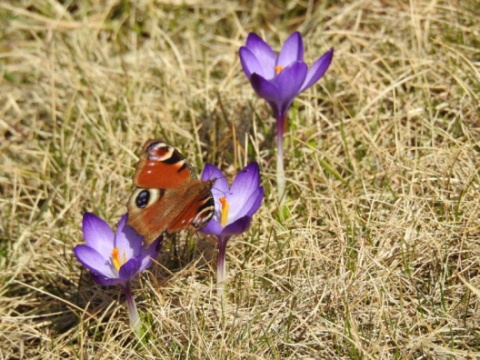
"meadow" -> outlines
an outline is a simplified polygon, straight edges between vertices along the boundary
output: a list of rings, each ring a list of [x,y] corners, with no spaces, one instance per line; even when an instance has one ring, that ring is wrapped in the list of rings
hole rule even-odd
[[[155,0],[61,0],[15,1],[0,2],[0,359],[480,359],[480,115],[480,3],[476,0],[249,1]],[[228,278],[223,303],[216,295],[216,241],[204,234],[183,232],[167,238],[153,266],[134,280],[132,288],[147,333],[139,340],[130,328],[123,293],[118,286],[104,287],[95,284],[73,255],[73,247],[83,242],[82,213],[93,212],[115,227],[133,190],[132,177],[143,142],[158,137],[179,149],[200,172],[206,162],[218,166],[232,179],[247,163],[258,161],[266,196],[247,233],[231,238],[227,251]],[[257,33],[277,51],[294,30],[302,33],[308,65],[333,46],[334,59],[323,79],[296,99],[289,113],[284,143],[286,194],[282,203],[277,196],[275,122],[267,103],[256,95],[241,68],[238,51],[251,31]]]

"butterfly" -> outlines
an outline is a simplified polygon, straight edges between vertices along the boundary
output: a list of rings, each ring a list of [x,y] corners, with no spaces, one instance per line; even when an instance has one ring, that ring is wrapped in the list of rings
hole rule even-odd
[[[140,235],[144,237],[144,243],[148,246],[163,234],[172,234],[184,229],[192,231],[197,231],[207,224],[214,215],[214,201],[211,191],[215,180],[202,181],[197,179],[195,170],[175,148],[160,140],[149,140],[144,145],[133,177],[133,181],[136,188],[130,197],[127,205],[128,211],[128,224]]]

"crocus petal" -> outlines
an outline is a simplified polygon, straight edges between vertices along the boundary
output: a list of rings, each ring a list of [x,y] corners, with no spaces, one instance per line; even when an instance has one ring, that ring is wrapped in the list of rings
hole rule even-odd
[[[236,194],[235,193],[236,200],[232,195],[231,202],[233,204],[239,204],[236,206],[232,206],[230,211],[228,223],[231,223],[237,219],[244,216],[249,215],[249,216],[253,215],[260,205],[263,198],[263,188],[257,188],[254,192],[249,194],[247,198],[242,198]],[[255,210],[253,212],[252,209],[256,206]],[[260,203],[257,202],[260,201]]]
[[[260,75],[266,77],[264,78],[270,79],[275,76],[275,66],[277,57],[275,53],[267,43],[262,40],[259,36],[254,33],[250,33],[247,38],[246,46],[253,54],[256,58],[263,69]]]
[[[204,233],[216,236],[219,242],[229,238],[233,235],[238,234],[246,230],[250,223],[252,214],[258,209],[263,198],[263,189],[260,185],[260,178],[259,167],[257,163],[253,162],[245,167],[237,176],[229,190],[227,182],[222,192],[214,195],[216,210],[213,219],[205,226],[200,230]],[[220,204],[220,198],[225,197],[229,206],[223,211],[228,211],[226,226],[222,226],[221,219],[221,208],[226,204]],[[204,180],[213,174],[217,175],[222,172],[212,165],[205,168],[202,178]]]
[[[202,181],[211,180],[215,180],[215,183],[211,191],[214,199],[215,205],[215,216],[218,218],[220,215],[221,207],[220,198],[229,192],[229,187],[228,182],[224,174],[215,166],[211,164],[206,164],[202,173],[201,179]]]
[[[259,188],[259,176],[253,177],[248,173],[242,172],[235,179],[232,185],[231,194],[228,198],[229,202],[231,203],[229,217],[229,224],[231,221],[231,219],[237,219],[242,216],[246,215],[252,205],[255,201],[256,193]]]
[[[264,188],[262,187],[260,187],[256,193],[252,196],[255,200],[247,213],[248,216],[253,216],[253,215],[260,207],[264,197]]]
[[[247,202],[244,205],[239,211],[239,213],[236,217],[245,216],[253,216],[253,215],[259,208],[262,202],[264,195],[264,191],[263,187],[261,187],[251,195]]]
[[[278,122],[282,120],[286,117],[287,112],[296,96],[300,93],[300,89],[306,76],[308,69],[307,65],[302,62],[296,62],[286,68],[276,77],[276,84],[279,90],[279,94],[280,100],[276,101],[275,107],[271,106]]]
[[[233,182],[231,188],[231,192],[234,193],[238,191],[242,191],[246,188],[251,188],[253,189],[259,186],[260,182],[259,169],[258,163],[252,162],[245,167],[236,177]]]
[[[132,258],[120,267],[119,274],[120,281],[121,280],[125,282],[129,280],[135,276],[139,271],[141,263],[141,256],[137,256],[139,257]]]
[[[97,274],[95,273],[91,273],[91,276],[94,281],[98,284],[102,286],[110,286],[118,284],[120,284],[123,282],[118,278],[113,278],[115,279],[105,277],[102,275]]]
[[[300,90],[302,92],[310,87],[316,83],[325,73],[330,65],[333,58],[334,50],[332,47],[331,49],[320,57],[312,66],[309,70],[306,77],[304,82]]]
[[[240,234],[246,231],[250,225],[251,221],[252,218],[250,216],[246,216],[237,220],[233,223],[225,227],[222,232],[222,236],[227,236],[229,237],[235,235]]]
[[[258,209],[263,198],[263,187],[260,186],[260,178],[259,167],[256,162],[252,162],[243,169],[237,176],[233,182],[228,199],[231,205],[227,223],[229,224],[246,215],[252,216]]]
[[[163,243],[163,235],[156,240],[147,248],[144,248],[142,245],[141,252],[141,256],[142,260],[141,261],[140,270],[138,271],[142,272],[148,268],[152,263],[154,259],[156,259],[161,248]]]
[[[82,224],[83,223],[82,227],[85,241],[87,245],[94,249],[100,254],[106,258],[109,257],[114,245],[114,235],[113,231],[107,223],[102,219],[91,213],[84,213]]]
[[[303,61],[304,49],[303,44],[302,37],[299,32],[295,32],[291,34],[285,42],[278,57],[276,65],[281,65],[279,66],[285,67],[296,61]]]
[[[308,66],[302,62],[295,62],[283,69],[277,77],[276,82],[277,87],[280,93],[280,97],[284,103],[291,101],[298,95],[301,87],[304,82],[308,70]]]
[[[255,91],[259,96],[265,99],[272,109],[273,114],[277,121],[278,138],[282,140],[283,132],[283,125],[288,111],[296,96],[306,89],[310,87],[323,76],[333,58],[333,48],[314,63],[310,72],[307,66],[303,61],[304,51],[302,35],[298,32],[294,32],[285,41],[277,58],[271,47],[255,34],[249,34],[246,44],[240,55],[243,68]]]
[[[240,47],[239,53],[241,64],[244,72],[248,79],[252,75],[250,74],[256,73],[262,76],[265,76],[262,66],[259,62],[256,57],[249,49],[245,47]]]
[[[222,233],[223,229],[218,220],[212,219],[206,226],[201,229],[201,232],[206,234],[218,236]]]
[[[118,225],[117,230],[115,237],[115,245],[121,252],[121,256],[129,259],[139,254],[141,250],[143,237],[139,235],[135,230],[129,226],[126,226],[127,218],[126,214],[122,216],[122,217]]]
[[[221,192],[227,192],[229,189],[228,182],[224,174],[215,166],[211,164],[206,164],[202,172],[201,179],[202,181],[211,180],[216,180],[212,191],[215,190]]]
[[[257,74],[251,74],[250,81],[252,86],[258,95],[268,101],[277,102],[281,101],[280,92],[276,85]]]
[[[103,276],[107,278],[118,278],[117,274],[113,270],[108,260],[100,254],[94,249],[87,245],[81,244],[74,247],[74,253],[77,258],[82,265],[93,273],[96,273]]]

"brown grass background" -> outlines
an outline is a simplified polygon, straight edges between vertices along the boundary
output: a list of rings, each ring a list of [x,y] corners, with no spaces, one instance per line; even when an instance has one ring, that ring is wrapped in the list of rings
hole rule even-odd
[[[480,357],[480,198],[480,3],[475,0],[246,1],[154,0],[129,1],[19,0],[0,3],[0,359],[474,359]],[[121,289],[96,286],[73,256],[73,246],[82,242],[81,221],[83,211],[94,212],[114,225],[126,210],[125,204],[132,189],[131,177],[141,143],[157,136],[178,147],[199,169],[208,161],[233,174],[250,161],[259,161],[266,198],[248,233],[230,240],[227,254],[229,271],[226,303],[222,306],[215,294],[215,244],[201,235],[181,234],[167,241],[157,263],[134,283],[135,297],[148,331],[143,341],[137,341],[129,326]],[[241,69],[237,53],[251,30],[263,36],[277,51],[288,35],[298,29],[304,36],[306,61],[310,64],[331,46],[335,48],[334,62],[320,83],[300,96],[291,110],[285,144],[288,196],[283,207],[277,203],[275,183],[274,121],[266,104],[255,95]]]

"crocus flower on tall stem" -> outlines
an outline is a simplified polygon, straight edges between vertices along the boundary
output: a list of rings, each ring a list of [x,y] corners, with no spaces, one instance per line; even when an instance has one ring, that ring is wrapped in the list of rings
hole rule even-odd
[[[236,177],[230,187],[224,175],[215,165],[206,164],[201,177],[202,181],[216,179],[212,192],[215,203],[215,212],[212,219],[201,231],[215,236],[218,244],[217,267],[217,294],[223,299],[224,288],[224,284],[226,277],[226,265],[225,260],[227,243],[233,235],[241,234],[247,230],[250,225],[253,214],[257,211],[261,204],[264,194],[264,190],[260,183],[260,176],[258,164],[254,162],[245,167]]]
[[[143,238],[136,233],[132,228],[126,225],[127,215],[122,216],[115,233],[105,221],[91,213],[85,213],[83,217],[82,229],[86,244],[75,245],[74,253],[81,264],[89,270],[94,281],[100,285],[106,286],[119,284],[125,292],[131,328],[140,336],[141,325],[136,305],[131,292],[131,279],[149,267],[157,256],[161,246],[162,238],[158,239],[147,249],[142,246]]]
[[[333,58],[333,48],[317,59],[309,69],[307,65],[303,60],[304,50],[302,37],[299,32],[293,32],[285,42],[278,56],[267,43],[254,33],[249,34],[245,46],[240,48],[239,53],[243,70],[256,93],[268,102],[276,119],[277,135],[277,184],[279,197],[283,198],[285,187],[285,178],[283,164],[283,136],[286,125],[287,113],[295,97],[316,83],[324,74],[328,68]]]

